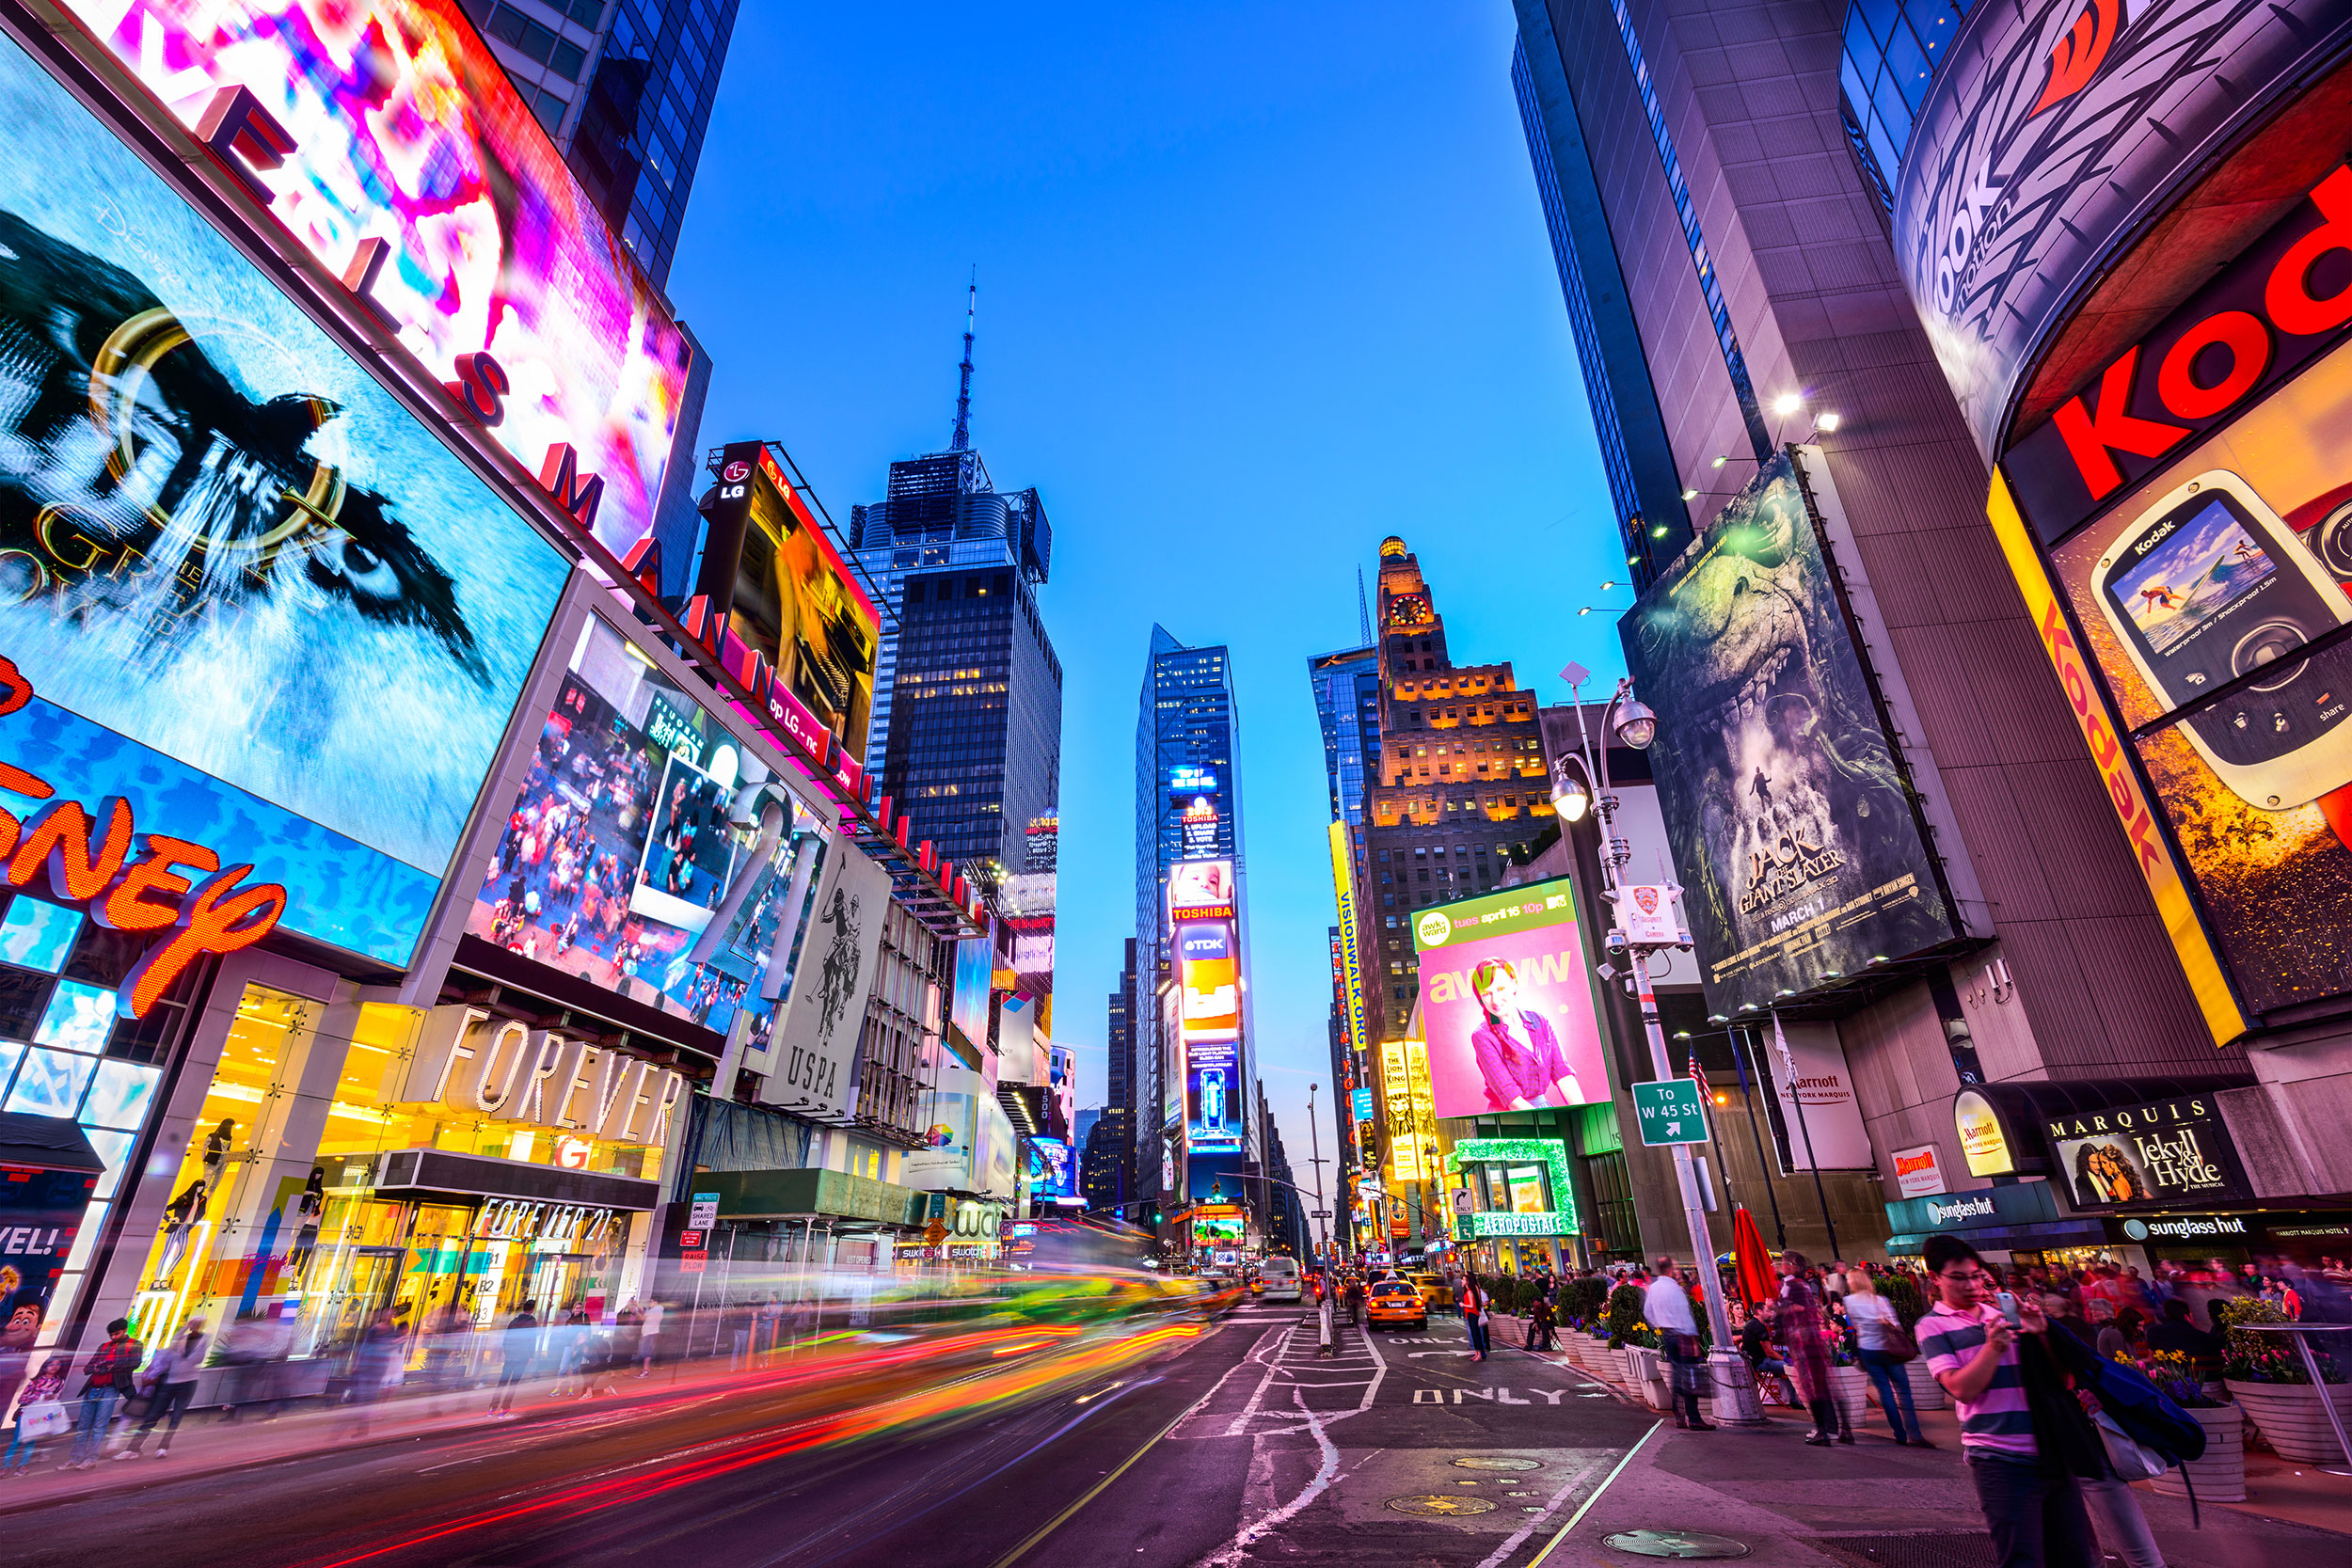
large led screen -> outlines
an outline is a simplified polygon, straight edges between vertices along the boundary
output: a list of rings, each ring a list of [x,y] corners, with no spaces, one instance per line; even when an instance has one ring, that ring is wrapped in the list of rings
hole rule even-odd
[[[602,482],[594,530],[618,554],[651,529],[691,353],[657,293],[585,195],[455,0],[64,0],[68,8],[183,123],[198,128],[224,88],[245,87],[286,135],[276,167],[232,151],[287,230],[341,277],[383,242],[367,295],[390,317],[403,344],[438,382],[467,382],[498,407],[490,433],[535,475],[552,446],[569,444],[580,470]],[[489,355],[495,374],[471,356]],[[248,151],[266,133],[243,137]]]
[[[1875,957],[1903,958],[1953,938],[1956,931],[1904,778],[1860,660],[1793,461],[1778,453],[1620,623],[1630,673],[1639,694],[1659,715],[1650,758],[1710,1012],[1727,1016],[1866,969]]]
[[[730,624],[740,638],[767,658],[779,684],[836,735],[850,756],[864,756],[869,731],[880,624],[878,610],[764,446],[749,482],[749,515],[734,592]]]
[[[2100,674],[2243,1000],[2256,1013],[2342,996],[2352,983],[2352,345],[2342,345],[2209,440],[2180,446],[2177,458],[2047,554],[2090,661]],[[2155,835],[2143,816],[2130,825],[2136,847]],[[2175,934],[2194,945],[2203,940],[2193,925]],[[2143,863],[2159,854],[2160,841],[2147,844]],[[2328,638],[2318,654],[2297,651]]]
[[[1482,1116],[1515,1110],[1600,1102],[1610,1099],[1591,979],[1582,948],[1572,884],[1564,878],[1434,907],[1413,917],[1430,1092],[1438,1117]],[[1396,1118],[1397,1087],[1391,1086],[1391,1118]]]
[[[505,826],[466,923],[468,931],[523,956],[724,1034],[746,1013],[749,1048],[765,1050],[772,1034],[775,983],[762,982],[780,942],[789,958],[792,873],[797,856],[815,856],[821,842],[813,817],[786,791],[771,786],[763,800],[780,812],[774,832],[730,819],[742,766],[741,743],[603,621],[592,615],[581,632],[554,707],[546,715],[522,790],[507,807]]]
[[[142,826],[207,843],[290,890],[281,927],[395,965],[408,960],[544,633],[567,569],[561,557],[14,42],[0,40],[0,645],[40,694],[12,720],[8,743],[22,765],[126,798]]]

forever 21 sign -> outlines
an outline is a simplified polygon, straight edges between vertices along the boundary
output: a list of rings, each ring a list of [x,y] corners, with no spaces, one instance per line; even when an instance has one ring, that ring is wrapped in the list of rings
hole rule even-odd
[[[2185,449],[2194,436],[2220,425],[2319,356],[2352,322],[2352,166],[2339,166],[2253,245],[2145,337],[2118,355],[2040,426],[2010,448],[2001,461],[2021,512],[2045,544],[2055,544],[2112,499]]]

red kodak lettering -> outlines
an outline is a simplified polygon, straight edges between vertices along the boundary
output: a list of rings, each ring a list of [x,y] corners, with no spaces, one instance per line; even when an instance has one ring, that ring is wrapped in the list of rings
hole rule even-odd
[[[2301,337],[2330,331],[2352,318],[2352,285],[2323,301],[2309,293],[2309,274],[2319,259],[2330,250],[2352,248],[2352,167],[2340,166],[2311,191],[2311,198],[2326,216],[2323,225],[2293,245],[2275,265],[2265,285],[2265,308],[2279,329]]]
[[[2062,404],[2052,418],[2093,500],[2102,499],[2122,485],[2124,480],[2109,452],[2114,450],[2150,458],[2161,455],[2188,435],[2187,429],[2133,417],[2126,410],[2140,350],[2137,344],[2108,367],[2102,379],[2096,412],[2088,410],[2080,394]]]
[[[128,854],[132,837],[132,816],[128,804],[117,796],[100,801],[97,814],[104,823],[104,837],[94,850],[91,843],[92,816],[79,804],[70,800],[52,801],[24,825],[8,869],[8,880],[11,886],[25,887],[45,864],[49,888],[56,896],[79,903],[97,897],[120,869]]]
[[[219,871],[193,888],[182,899],[172,937],[152,946],[133,967],[118,993],[118,1015],[130,1020],[140,1017],[172,986],[197,958],[206,954],[224,955],[254,944],[274,929],[287,904],[286,889],[276,884],[260,884],[239,891],[237,885],[254,868],[247,863]]]

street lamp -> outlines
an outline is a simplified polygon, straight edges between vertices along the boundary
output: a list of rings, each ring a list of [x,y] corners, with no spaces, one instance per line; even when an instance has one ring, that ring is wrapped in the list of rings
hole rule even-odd
[[[1600,719],[1602,740],[1597,763],[1578,689],[1592,673],[1574,664],[1561,673],[1570,686],[1586,780],[1597,779],[1603,895],[1613,906],[1618,901],[1621,869],[1632,861],[1631,844],[1615,836],[1614,818],[1619,805],[1612,792],[1607,739],[1611,733],[1630,749],[1645,750],[1656,740],[1657,715],[1635,696],[1630,679],[1621,678]],[[1691,1146],[1677,1143],[1671,1148],[1692,1259],[1701,1283],[1717,1352],[1728,1352],[1733,1340]],[[1674,1078],[1647,961],[1654,952],[1689,949],[1686,940],[1669,943],[1628,942],[1629,974],[1621,975],[1613,966],[1603,966],[1604,977],[1631,979],[1635,988],[1655,1073],[1660,1081]],[[1581,808],[1569,816],[1555,784],[1555,802],[1568,822],[1581,817]],[[1749,1417],[1743,1407],[1735,1418]]]

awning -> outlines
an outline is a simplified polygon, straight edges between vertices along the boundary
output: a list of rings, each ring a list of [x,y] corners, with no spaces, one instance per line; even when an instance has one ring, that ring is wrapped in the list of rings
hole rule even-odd
[[[865,1221],[887,1227],[920,1227],[930,1194],[868,1178],[824,1168],[795,1168],[775,1170],[697,1173],[692,1180],[697,1194],[716,1194],[721,1220],[815,1219]]]
[[[81,1128],[71,1117],[55,1117],[21,1113],[0,1113],[0,1164],[50,1170],[103,1173],[104,1161],[98,1155]]]
[[[1931,1233],[1951,1235],[1974,1247],[2008,1250],[2103,1245],[2108,1242],[2106,1227],[2099,1218],[2088,1216],[2045,1224],[1947,1230]],[[1906,1234],[1890,1237],[1885,1247],[1890,1256],[1916,1256],[1922,1252],[1927,1234]]]

